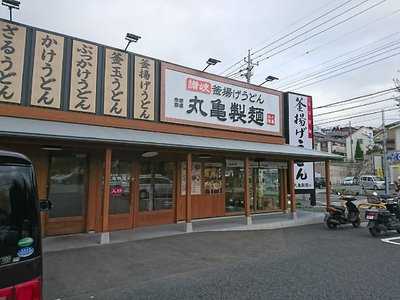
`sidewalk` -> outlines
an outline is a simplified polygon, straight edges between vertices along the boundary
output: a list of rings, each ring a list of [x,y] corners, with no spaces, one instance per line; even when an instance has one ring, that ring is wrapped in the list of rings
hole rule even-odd
[[[323,223],[324,213],[303,211],[299,210],[295,215],[283,213],[271,213],[252,216],[252,224],[247,226],[245,216],[225,217],[215,219],[197,220],[193,220],[193,232],[228,231],[262,230],[282,228]],[[176,235],[185,234],[185,223],[163,225],[145,227],[128,230],[115,231],[110,233],[110,243],[120,243],[130,241],[149,239]],[[100,246],[100,233],[83,233],[77,234],[52,237],[47,237],[43,239],[43,252],[49,252],[88,247]]]

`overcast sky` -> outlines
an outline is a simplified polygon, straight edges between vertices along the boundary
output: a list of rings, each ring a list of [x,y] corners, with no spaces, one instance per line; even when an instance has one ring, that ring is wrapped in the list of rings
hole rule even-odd
[[[209,69],[211,73],[219,74],[246,55],[248,49],[256,50],[303,25],[315,18],[342,4],[341,8],[322,18],[290,36],[270,46],[266,51],[283,44],[268,55],[302,40],[376,4],[377,6],[319,35],[263,61],[255,68],[252,83],[259,84],[268,74],[282,79],[267,86],[274,88],[284,88],[292,80],[301,79],[301,75],[320,70],[315,66],[348,52],[353,52],[343,55],[341,60],[348,59],[388,43],[400,42],[400,0],[290,0],[214,1],[210,0],[194,1],[188,0],[174,1],[152,0],[147,1],[119,0],[108,1],[98,0],[71,0],[67,1],[53,0],[21,0],[21,10],[14,13],[15,21],[112,46],[121,48],[125,46],[124,36],[128,32],[141,35],[142,39],[129,49],[135,52],[201,70],[210,56],[219,59],[223,62]],[[400,54],[389,59],[307,87],[292,89],[313,96],[315,107],[335,101],[393,87],[392,77],[400,76]],[[394,101],[387,101],[378,104],[317,118],[317,123],[325,120],[395,105]],[[384,49],[371,55],[378,55],[348,69],[400,52],[399,45],[393,44],[392,48]],[[356,125],[371,125],[378,126],[380,122],[379,114],[351,120]],[[343,15],[290,42],[289,39],[341,13]],[[399,112],[388,112],[387,117],[391,123],[399,118]],[[4,7],[0,11],[2,18],[8,18],[8,11]],[[392,93],[370,101],[385,99]],[[285,77],[299,72],[300,77]],[[361,4],[345,14],[344,11],[359,4]],[[339,59],[329,63],[339,63]],[[328,63],[319,67],[329,67]],[[364,47],[358,51],[353,50]],[[318,110],[316,114],[324,111]]]

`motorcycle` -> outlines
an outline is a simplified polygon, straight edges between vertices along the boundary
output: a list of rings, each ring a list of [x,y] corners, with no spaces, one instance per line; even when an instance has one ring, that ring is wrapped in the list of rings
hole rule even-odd
[[[345,200],[345,207],[332,205],[327,208],[327,213],[325,217],[325,223],[329,229],[335,229],[338,225],[349,224],[351,223],[355,229],[356,228],[359,227],[361,223],[360,216],[360,212],[356,205],[352,202],[357,199],[353,196],[341,196],[341,200]]]
[[[384,232],[391,230],[395,230],[400,234],[400,208],[398,199],[394,197],[386,196],[381,196],[380,199],[384,207],[368,209],[365,213],[365,219],[369,221],[367,227],[370,233],[374,237],[378,237]]]

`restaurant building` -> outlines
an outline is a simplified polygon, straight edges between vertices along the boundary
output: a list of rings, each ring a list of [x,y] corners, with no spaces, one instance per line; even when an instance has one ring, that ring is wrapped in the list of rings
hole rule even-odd
[[[36,169],[40,199],[49,199],[54,207],[41,215],[45,236],[86,232],[105,232],[151,225],[185,222],[187,231],[191,230],[192,220],[197,219],[243,215],[249,224],[253,214],[272,212],[296,212],[295,189],[313,190],[313,161],[329,161],[337,156],[312,150],[312,110],[311,97],[277,91],[210,74],[99,44],[20,24],[0,20],[0,148],[24,153],[32,160]],[[291,107],[298,111],[291,114]]]

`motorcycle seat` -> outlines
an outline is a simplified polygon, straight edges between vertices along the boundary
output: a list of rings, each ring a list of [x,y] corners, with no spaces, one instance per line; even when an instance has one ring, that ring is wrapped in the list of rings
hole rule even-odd
[[[345,208],[341,206],[331,205],[331,207],[338,210],[345,211]]]

